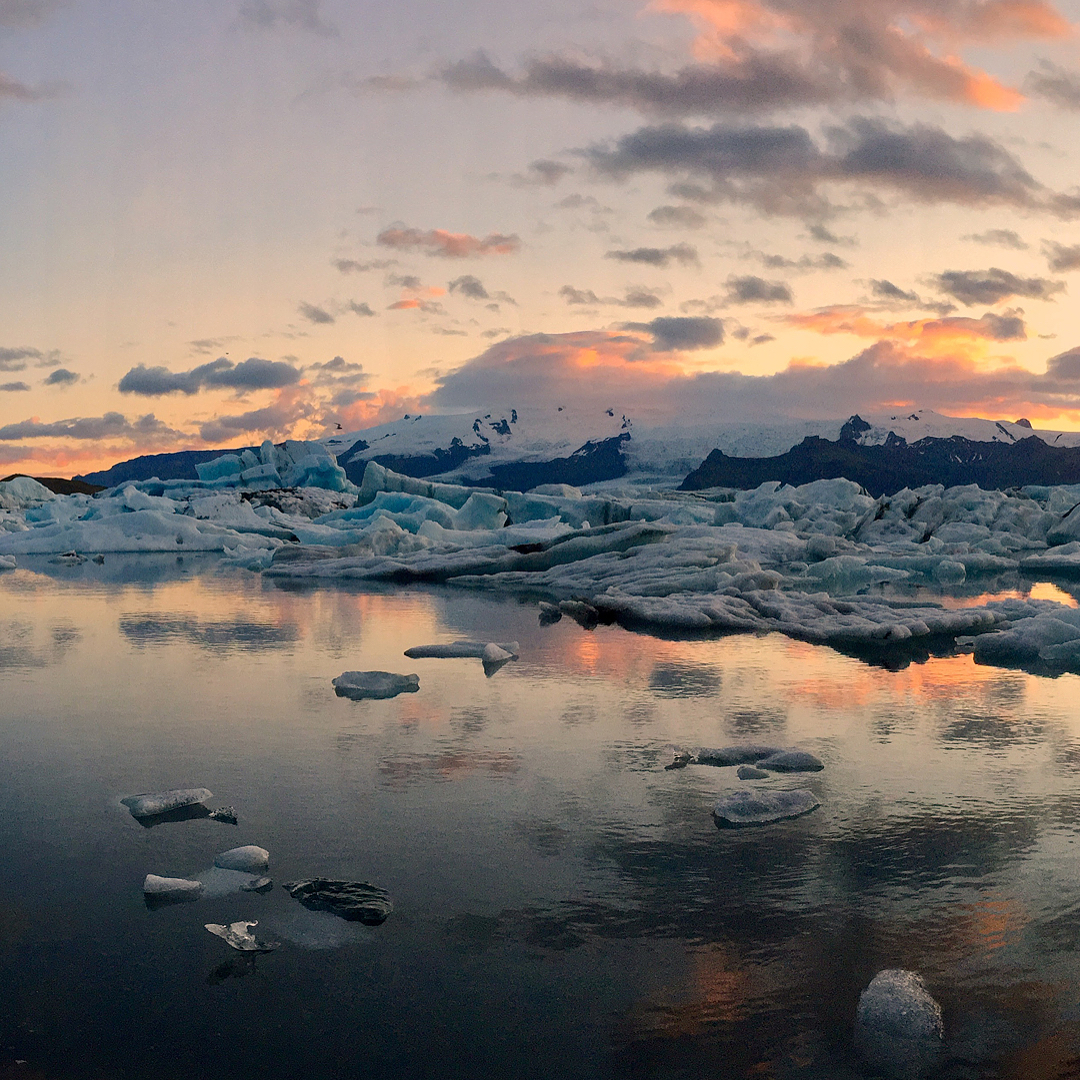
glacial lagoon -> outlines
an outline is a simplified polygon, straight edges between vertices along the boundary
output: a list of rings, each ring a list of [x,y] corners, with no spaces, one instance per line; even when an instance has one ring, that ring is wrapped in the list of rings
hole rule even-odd
[[[975,665],[970,655],[943,656],[893,670],[775,634],[667,640],[610,626],[539,625],[535,604],[455,589],[297,588],[203,561],[123,556],[75,567],[24,565],[0,577],[0,709],[4,835],[0,921],[0,1032],[4,1074],[32,1077],[232,1077],[323,1075],[478,1077],[851,1077],[866,1076],[852,1045],[858,995],[883,967],[919,971],[944,1012],[944,1077],[1070,1076],[1080,1037],[1080,842],[1080,681]],[[209,888],[197,902],[149,908],[142,897],[143,877],[205,874],[220,851],[248,843],[268,849],[274,889],[257,895]],[[677,749],[747,741],[798,747],[822,758],[823,772],[741,782],[732,767],[666,768]],[[300,907],[280,884],[315,875],[371,881],[391,892],[395,910],[381,926],[364,926]],[[709,811],[719,796],[750,786],[810,788],[822,806],[804,817],[756,829],[718,830]],[[236,810],[237,826],[205,818],[143,827],[119,801],[134,792],[203,785]],[[520,658],[487,677],[479,659],[405,659],[407,647],[463,639],[520,641]],[[419,674],[420,690],[388,700],[338,698],[330,680],[355,667]],[[258,920],[257,934],[282,942],[270,955],[236,953],[203,925]]]

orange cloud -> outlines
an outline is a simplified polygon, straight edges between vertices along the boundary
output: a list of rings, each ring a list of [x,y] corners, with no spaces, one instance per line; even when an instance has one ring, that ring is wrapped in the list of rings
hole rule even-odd
[[[1021,39],[1059,39],[1071,35],[1074,27],[1048,0],[984,0],[972,4],[949,0],[933,6],[914,0],[887,0],[876,4],[821,3],[794,0],[653,0],[649,10],[688,16],[700,31],[693,50],[699,59],[743,60],[756,49],[789,50],[793,44],[813,61],[847,73],[850,87],[861,95],[887,98],[899,87],[916,94],[1001,111],[1016,109],[1024,97],[982,69],[970,67],[952,51],[961,46],[984,46]]]
[[[395,225],[380,232],[376,238],[377,244],[398,249],[417,250],[430,255],[448,258],[460,258],[491,255],[505,255],[514,253],[521,248],[520,238],[513,234],[492,233],[482,238],[463,233],[454,233],[441,229],[424,231],[416,228]]]

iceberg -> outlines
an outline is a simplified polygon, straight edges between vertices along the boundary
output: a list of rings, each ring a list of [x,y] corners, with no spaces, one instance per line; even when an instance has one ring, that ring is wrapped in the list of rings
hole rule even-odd
[[[180,902],[198,899],[203,894],[204,887],[201,882],[179,878],[163,877],[152,874],[147,874],[142,889],[147,900],[161,903],[170,902]]]
[[[269,853],[266,849],[253,845],[245,845],[228,850],[217,855],[214,860],[214,866],[218,868],[249,873],[260,873],[268,868],[269,860]]]
[[[509,657],[518,658],[520,646],[518,642],[502,642],[494,643],[460,640],[447,644],[435,644],[411,647],[403,653],[408,658],[476,658],[483,659],[487,650],[493,646],[506,653]]]
[[[173,811],[195,806],[199,806],[212,797],[212,792],[204,788],[177,789],[153,793],[147,793],[126,797],[119,801],[128,808],[133,817],[137,819],[153,818]],[[209,811],[203,806],[205,816],[209,816]]]
[[[369,699],[385,699],[392,698],[402,693],[410,693],[419,691],[419,676],[415,674],[403,675],[380,671],[348,671],[331,681],[338,696],[348,697],[354,700]]]

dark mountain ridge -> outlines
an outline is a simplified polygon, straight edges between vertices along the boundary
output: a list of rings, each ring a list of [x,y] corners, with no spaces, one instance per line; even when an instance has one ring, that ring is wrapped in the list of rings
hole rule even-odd
[[[861,445],[857,436],[870,426],[857,415],[847,420],[836,442],[811,435],[785,453],[771,458],[731,458],[718,449],[712,451],[701,465],[684,479],[679,490],[694,491],[712,487],[751,489],[771,480],[795,486],[823,479],[845,478],[860,484],[875,497],[929,484],[952,486],[975,484],[987,491],[1029,485],[1080,484],[1080,448],[1052,447],[1035,435],[1010,443],[971,440],[960,436],[923,438],[911,444],[891,431],[882,445]]]

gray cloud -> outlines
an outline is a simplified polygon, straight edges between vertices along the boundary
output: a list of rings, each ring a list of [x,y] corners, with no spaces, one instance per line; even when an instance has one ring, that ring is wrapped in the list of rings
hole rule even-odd
[[[789,286],[782,282],[771,281],[752,275],[729,277],[727,283],[726,302],[734,304],[759,303],[780,303],[789,304],[793,302],[793,296]]]
[[[842,246],[856,246],[857,240],[853,237],[840,236],[834,233],[822,223],[814,223],[807,229],[812,239],[822,242]]]
[[[80,376],[74,372],[64,368],[57,368],[50,373],[48,377],[44,380],[44,385],[53,386],[68,386],[80,381]]]
[[[1024,90],[1033,96],[1040,97],[1062,108],[1072,111],[1080,109],[1080,72],[1064,68],[1049,61],[1043,60],[1038,70],[1030,72],[1024,83]]]
[[[559,293],[569,305],[614,306],[635,308],[655,308],[661,306],[662,301],[658,295],[651,290],[640,287],[629,287],[622,298],[610,297],[599,297],[594,291],[578,289],[568,284],[560,288]]]
[[[491,298],[479,278],[472,275],[463,275],[447,283],[450,293],[458,293],[472,299],[485,300]]]
[[[193,395],[201,390],[222,388],[241,391],[279,388],[297,383],[301,377],[300,370],[287,363],[252,357],[236,365],[223,357],[185,372],[171,372],[163,366],[147,367],[141,363],[128,371],[119,382],[120,393],[131,393],[143,396],[159,396],[175,393]]]
[[[275,3],[268,0],[249,0],[239,9],[240,22],[254,28],[265,30],[284,27],[299,29],[323,36],[336,36],[338,32],[335,27],[323,20],[320,12],[321,0],[279,0]]]
[[[1054,241],[1045,241],[1043,245],[1043,254],[1047,258],[1049,269],[1055,272],[1064,272],[1080,269],[1080,244],[1070,245],[1064,245]]]
[[[242,434],[256,432],[274,436],[286,436],[298,421],[312,417],[316,411],[311,403],[300,400],[280,400],[266,407],[234,415],[218,416],[200,426],[200,436],[204,441],[212,443],[228,440]]]
[[[332,360],[322,363],[316,363],[309,366],[306,370],[316,385],[353,386],[363,385],[370,381],[370,375],[365,372],[361,364],[347,361],[342,356],[335,356]]]
[[[25,370],[28,360],[38,361],[39,365],[47,361],[47,355],[35,348],[23,347],[0,347],[0,371],[11,372]]]
[[[367,302],[363,302],[349,301],[347,305],[349,311],[361,317],[375,317],[376,313]]]
[[[147,414],[131,422],[118,412],[107,412],[102,417],[69,419],[52,423],[43,423],[32,419],[0,427],[0,441],[11,441],[47,437],[61,437],[82,440],[91,440],[114,437],[178,436],[182,433],[170,428],[152,414]]]
[[[870,283],[872,294],[876,297],[889,301],[904,302],[914,304],[919,304],[919,295],[912,291],[904,291],[887,279],[872,279]]]
[[[768,213],[819,217],[833,210],[821,188],[838,182],[866,190],[884,188],[920,202],[940,202],[976,206],[1004,205],[1045,210],[1067,217],[1080,213],[1080,198],[1047,191],[1006,149],[981,134],[958,138],[930,125],[895,126],[878,119],[854,118],[845,125],[827,128],[823,147],[802,127],[733,126],[720,123],[704,129],[671,124],[642,128],[618,139],[613,146],[595,146],[584,152],[598,173],[617,180],[652,171],[675,180],[671,190],[692,201],[749,203]]]
[[[298,306],[298,311],[303,318],[315,324],[331,324],[335,322],[335,316],[323,308],[306,302],[301,302]]]
[[[332,260],[332,265],[343,274],[360,273],[385,269],[394,264],[392,260],[371,260],[362,262],[354,259],[340,258]]]
[[[644,247],[628,250],[613,250],[606,253],[605,258],[623,262],[642,264],[658,267],[667,267],[672,261],[684,266],[699,265],[698,250],[688,243],[680,243],[666,248]]]
[[[786,269],[800,271],[845,269],[850,264],[830,251],[817,256],[804,255],[797,259],[792,259],[788,257],[775,254],[767,254],[763,252],[752,252],[753,255],[760,259],[765,266],[771,269]]]
[[[1029,246],[1016,231],[1007,229],[990,229],[981,233],[964,235],[961,239],[986,245],[999,246],[1015,250],[1026,250]]]
[[[939,290],[966,305],[985,304],[996,304],[1012,297],[1020,297],[1043,300],[1050,300],[1065,289],[1064,283],[1037,277],[1023,278],[1003,269],[993,267],[985,271],[945,271],[932,279]]]
[[[513,177],[513,183],[518,186],[529,186],[552,187],[556,185],[567,175],[574,171],[571,167],[563,163],[547,159],[539,159],[530,163],[525,174],[518,174]]]
[[[656,224],[664,227],[698,229],[706,226],[707,218],[697,210],[690,206],[682,206],[664,205],[655,208],[647,215],[649,220]]]
[[[656,318],[647,323],[630,323],[624,325],[624,329],[644,331],[652,335],[654,340],[654,350],[659,352],[676,351],[686,351],[712,347],[722,344],[724,340],[724,323],[721,319],[710,317],[675,316]]]
[[[30,387],[27,383],[20,381],[16,382],[11,382],[0,384],[0,391],[7,392],[14,392],[29,391]]]

